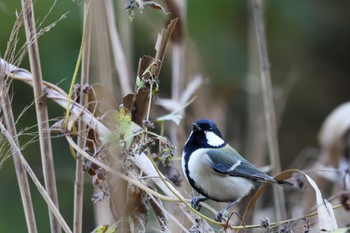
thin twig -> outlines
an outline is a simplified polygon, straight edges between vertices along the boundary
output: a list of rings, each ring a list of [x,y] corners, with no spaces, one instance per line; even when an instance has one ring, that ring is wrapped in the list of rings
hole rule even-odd
[[[83,213],[84,175],[83,166],[83,158],[81,154],[77,152],[76,165],[75,177],[74,190],[74,209],[73,232],[76,233],[82,233]],[[89,17],[89,8],[92,1],[84,1],[84,23],[83,27],[85,32],[85,42],[83,46],[82,57],[81,77],[80,88],[80,105],[84,106],[87,102],[87,95],[84,93],[83,86],[88,83],[89,77],[90,50],[91,23],[91,17]],[[86,141],[87,130],[85,130],[87,126],[79,117],[78,124],[78,135],[77,142],[80,148],[84,148]]]
[[[17,179],[18,183],[24,211],[27,227],[28,233],[37,233],[37,228],[33,206],[32,201],[27,175],[24,170],[23,165],[16,150],[11,146],[12,151],[12,155],[14,163]],[[8,88],[5,81],[3,79],[2,69],[2,65],[0,63],[0,77],[2,80],[0,80],[0,101],[4,117],[5,123],[11,138],[12,137],[17,148],[19,144],[15,124],[12,110],[11,106],[11,102],[8,93]]]
[[[56,185],[52,147],[49,132],[47,104],[45,100],[42,85],[42,77],[40,59],[38,46],[38,42],[36,38],[36,32],[34,14],[33,5],[32,0],[22,0],[22,9],[24,16],[24,20],[29,57],[31,70],[33,77],[33,86],[39,133],[40,148],[45,186],[54,204],[58,207],[58,201]],[[51,212],[49,212],[50,224],[52,233],[57,233],[61,232],[61,228],[57,220],[56,220]]]
[[[273,174],[281,172],[279,150],[278,146],[277,129],[275,115],[275,110],[273,100],[272,88],[270,71],[270,67],[267,48],[266,38],[264,25],[262,4],[261,0],[253,0],[253,8],[255,23],[258,47],[259,49],[259,56],[261,72],[261,79],[263,95],[264,109],[267,133],[268,146],[271,165]],[[277,220],[286,219],[286,213],[285,200],[283,191],[277,186],[273,186],[274,201],[276,210]]]
[[[50,211],[57,221],[58,222],[60,228],[61,227],[61,225],[65,232],[69,233],[73,232],[69,229],[69,227],[61,215],[55,204],[53,202],[48,193],[45,189],[41,184],[39,180],[25,159],[17,145],[10,134],[5,128],[2,123],[0,123],[0,127],[1,131],[5,136],[10,144],[13,150],[15,150],[18,157],[20,159],[24,169],[28,172],[29,175],[32,179],[38,190],[44,199],[47,204]]]

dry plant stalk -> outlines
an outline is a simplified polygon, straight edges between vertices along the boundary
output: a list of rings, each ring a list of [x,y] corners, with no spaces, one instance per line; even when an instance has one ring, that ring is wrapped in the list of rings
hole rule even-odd
[[[114,58],[114,62],[115,68],[118,73],[121,89],[122,95],[124,96],[132,92],[132,89],[130,83],[131,78],[130,76],[130,72],[128,68],[127,61],[121,42],[115,21],[115,16],[113,4],[112,0],[105,0],[104,3],[108,25],[108,30],[112,48],[112,53]]]
[[[157,193],[151,190],[135,180],[128,177],[102,164],[90,157],[85,153],[84,156],[108,171],[119,176],[124,179],[128,182],[135,185],[148,193],[159,197],[164,200],[173,201],[178,200],[174,196],[173,192],[174,192],[183,199],[180,194],[175,190],[168,190],[171,186],[170,182],[167,187],[158,177],[152,180],[168,195],[168,197],[160,195]],[[77,117],[81,118],[86,124],[89,124],[101,137],[111,134],[110,130],[107,128],[88,111],[84,107],[77,103],[71,100],[72,106],[71,110],[73,119]],[[68,100],[67,99],[68,95],[59,88],[54,85],[44,82],[44,85],[48,85],[45,89],[46,95],[47,98],[51,98],[66,109]],[[146,174],[150,177],[157,177],[158,175],[154,169],[153,165],[143,152],[136,157],[135,164]],[[31,85],[33,80],[31,78],[30,74],[25,77],[21,76],[21,77],[11,74],[19,70],[15,67],[11,67],[11,69],[6,73],[12,77],[17,78]],[[165,46],[160,43],[157,48],[160,53],[164,55],[166,46]],[[165,33],[163,39],[168,40],[170,35],[169,31]],[[157,57],[161,59],[164,57],[159,54]],[[78,149],[80,147],[76,148],[79,153],[84,153]],[[159,72],[158,68],[154,71]],[[150,97],[146,96],[147,100]],[[72,145],[73,141],[70,142]],[[161,67],[159,65],[157,68]],[[164,182],[166,183],[169,181]]]
[[[16,149],[19,147],[19,144],[12,110],[10,98],[8,92],[8,85],[4,79],[6,67],[1,61],[0,66],[0,102],[7,130],[9,135],[11,139],[13,138],[13,145],[11,145],[11,149],[18,183],[24,211],[27,227],[29,233],[37,233],[37,228],[33,206],[29,185],[27,174],[24,169],[23,164],[20,158],[20,155]],[[0,119],[0,125],[2,120]]]
[[[182,230],[186,231],[186,228],[173,216],[167,212],[157,200],[157,198],[167,201],[178,202],[178,196],[183,199],[180,193],[156,170],[152,163],[153,161],[143,152],[134,155],[134,165],[145,174],[147,178],[153,181],[165,194],[165,196],[151,189],[134,173],[129,171],[125,171],[124,167],[116,169],[112,164],[105,163],[88,154],[85,150],[85,143],[87,136],[85,134],[87,123],[100,137],[104,137],[113,133],[101,120],[95,116],[93,112],[87,109],[88,104],[81,89],[79,104],[71,99],[71,106],[72,116],[70,119],[70,127],[78,118],[79,122],[78,144],[76,144],[69,132],[69,128],[65,135],[69,144],[78,152],[78,157],[76,165],[76,173],[74,226],[74,232],[82,232],[82,216],[83,172],[81,168],[83,159],[91,161],[112,175],[117,177],[126,187],[128,194],[134,195],[141,200],[145,197],[150,197],[159,210],[159,216],[173,220]],[[125,103],[132,115],[133,121],[140,125],[147,132],[149,117],[150,106],[154,96],[152,92],[157,85],[156,80],[158,77],[168,42],[176,21],[171,21],[168,27],[159,38],[157,45],[157,53],[155,57],[146,56],[141,59],[139,65],[138,76],[143,84],[137,88],[136,93],[129,98],[124,99]],[[68,100],[66,94],[56,86],[46,82],[41,82],[40,89],[44,90],[47,98],[51,98],[66,109]],[[81,88],[88,82],[89,46],[88,38],[84,48]],[[47,202],[50,209],[58,219],[66,232],[70,232],[63,219],[59,214],[58,210],[45,192],[44,188],[38,186],[40,191]],[[267,81],[270,77],[268,68],[265,63],[267,61],[267,53],[264,57],[261,52],[262,59],[265,65],[262,65],[262,75]],[[8,73],[11,77],[19,79],[35,87],[32,77],[21,77],[8,71]],[[230,232],[234,229],[257,228],[257,225],[245,226],[231,226],[227,223],[225,232]],[[210,228],[204,228],[207,223],[204,219],[196,220],[197,225],[208,231],[213,230]],[[173,96],[177,101],[181,102],[180,94],[174,88],[174,92],[177,97]],[[165,220],[161,226],[163,231],[168,230]],[[40,62],[32,70],[40,71]],[[128,226],[124,228],[119,229],[120,232],[129,231]],[[29,166],[25,166],[29,174],[33,175]],[[271,87],[266,86],[266,89],[271,92]],[[272,142],[273,146],[277,146],[277,142]],[[127,203],[131,207],[134,203]],[[143,208],[142,204],[136,207]],[[140,231],[144,231],[144,228],[139,228]],[[261,25],[262,21],[257,20]],[[129,186],[133,186],[131,191]],[[260,50],[266,50],[266,43],[265,48]],[[123,201],[128,200],[124,197]],[[277,148],[277,157],[278,155],[278,146]],[[269,137],[273,138],[273,134]],[[38,58],[33,57],[34,60]]]
[[[42,77],[40,59],[36,32],[34,15],[33,4],[31,0],[21,0],[22,6],[28,49],[31,70],[33,77],[33,86],[36,110],[39,133],[40,148],[45,186],[49,195],[52,199],[53,203],[58,207],[58,201],[56,185],[55,171],[52,150],[51,141],[49,131],[47,103],[46,104],[42,83]],[[50,211],[49,212],[50,224],[52,233],[61,233],[61,228],[58,222]]]
[[[73,231],[75,233],[82,233],[83,217],[83,205],[84,183],[83,156],[79,153],[77,153],[76,162],[76,166],[74,188],[74,208]],[[89,10],[91,1],[84,1],[84,23],[83,27],[86,35],[84,44],[82,57],[81,78],[80,86],[82,87],[86,84],[89,82],[90,49],[91,25],[91,17],[89,17]],[[84,123],[79,117],[78,122],[78,133],[77,142],[80,148],[84,148],[86,143],[87,134],[87,130],[85,130],[88,124]],[[80,105],[85,106],[87,103],[87,97],[84,93],[83,88],[81,88],[79,95],[80,96],[79,103]]]
[[[17,143],[13,140],[11,135],[10,134],[0,122],[0,129],[1,131],[5,136],[10,144],[15,156],[19,159],[23,167],[23,169],[25,169],[32,179],[38,190],[47,204],[50,212],[52,213],[59,225],[59,227],[62,227],[66,233],[70,233],[72,232],[67,224],[64,220],[56,206],[53,202],[47,191],[45,189],[41,184],[39,180],[25,159],[20,150]]]
[[[130,183],[138,187],[148,193],[163,200],[177,202],[178,200],[173,193],[174,192],[183,199],[180,193],[176,189],[171,190],[159,179],[156,171],[146,154],[142,153],[135,157],[135,164],[160,188],[166,195],[166,196],[160,194],[147,187],[141,183],[136,179],[131,178],[113,169],[107,165],[102,163],[86,153],[85,151],[75,144],[74,140],[69,140],[69,143],[76,149],[78,153],[82,154],[85,158],[97,164],[103,168],[107,171],[120,177]],[[78,103],[71,101],[71,106],[72,118],[80,117],[83,122],[88,125],[98,133],[101,137],[105,137],[113,133],[91,113],[85,108]],[[67,106],[68,99],[67,98],[67,94],[63,93],[61,89],[56,87],[55,85],[44,82],[46,94],[46,98],[50,98],[58,104],[65,109]],[[33,81],[29,73],[24,73],[24,71],[12,66],[11,69],[6,71],[6,74],[13,78],[23,81],[28,84],[31,85]],[[22,76],[18,76],[12,73],[17,73],[15,72],[20,71]],[[171,187],[171,183],[167,184]]]
[[[264,108],[268,146],[273,175],[281,171],[280,162],[280,158],[278,145],[277,130],[277,126],[276,122],[271,79],[266,39],[263,16],[262,4],[261,0],[253,0],[253,8],[255,23],[258,47],[259,49],[259,56],[261,72],[261,79],[263,95]],[[274,200],[275,206],[275,210],[278,220],[284,219],[287,217],[286,213],[285,200],[283,191],[277,187],[273,187]]]
[[[174,197],[178,194],[181,199],[183,197],[173,188],[169,182],[160,180],[158,176],[163,177],[161,174],[159,175],[153,166],[151,161],[144,152],[135,156],[135,165],[139,168],[166,194],[166,196],[162,195],[146,186],[132,173],[125,174],[98,160],[87,153],[82,146],[76,144],[69,134],[66,134],[67,140],[76,150],[80,155],[98,165],[110,173],[119,177],[129,184],[132,184],[148,195],[154,197],[160,198],[167,201],[179,201]],[[152,85],[148,86],[150,84],[146,79],[152,79],[159,74],[160,66],[159,61],[161,61],[164,56],[157,55],[158,59],[146,57],[146,63],[140,63],[144,66],[140,66],[139,73],[140,77],[145,78],[145,85],[140,88],[145,88],[140,95],[132,99],[133,102],[129,105],[131,111],[136,111],[133,116],[141,125],[145,124],[144,119],[149,120],[149,103],[152,99],[151,91],[153,90]],[[86,124],[88,124],[98,133],[100,137],[106,136],[112,133],[106,126],[81,104],[71,101],[72,120],[79,118]],[[43,82],[45,92],[47,98],[51,98],[63,107],[67,108],[67,94],[55,86],[46,82]],[[10,73],[13,71],[16,72],[16,69],[7,72],[9,76],[19,79],[32,85],[34,80],[30,77],[20,77]],[[250,226],[244,226],[232,227],[235,229],[242,229],[257,228],[260,226],[252,225]],[[156,47],[164,54],[166,46],[165,47],[162,43]],[[135,101],[139,101],[144,103],[144,106],[138,105],[135,109]],[[227,225],[228,229],[224,229],[228,232],[232,231],[231,227],[232,226]],[[50,198],[46,199],[50,205]],[[288,222],[293,220],[287,220],[282,222]],[[167,40],[167,34],[164,39]],[[55,217],[58,217],[57,212],[56,213]],[[139,109],[142,107],[147,109]],[[141,117],[137,115],[141,113]],[[64,228],[68,233],[68,229]],[[55,206],[52,204],[51,208]],[[76,229],[80,228],[78,225]],[[166,211],[162,211],[166,214]],[[282,224],[280,222],[276,224]]]

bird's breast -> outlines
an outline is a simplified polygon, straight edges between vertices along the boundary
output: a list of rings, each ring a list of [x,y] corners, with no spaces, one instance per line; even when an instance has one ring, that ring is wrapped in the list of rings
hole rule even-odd
[[[227,175],[220,174],[216,172],[212,169],[212,162],[210,158],[207,153],[208,149],[199,149],[194,152],[190,155],[188,162],[188,177],[194,181],[191,185],[195,185],[195,189],[203,195],[208,197],[214,200],[222,202],[229,202],[240,199],[246,195],[254,188],[254,184],[250,180],[240,177],[235,177]],[[185,171],[185,167],[183,162],[183,170]]]

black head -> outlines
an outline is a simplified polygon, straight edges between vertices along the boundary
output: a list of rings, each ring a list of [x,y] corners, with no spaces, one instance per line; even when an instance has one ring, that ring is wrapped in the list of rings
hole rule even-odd
[[[222,137],[221,133],[214,122],[208,119],[202,119],[193,123],[193,128],[189,138],[186,143],[185,146],[185,150],[187,150],[187,152],[192,152],[195,150],[203,148],[217,148],[222,147],[226,145],[226,143]]]

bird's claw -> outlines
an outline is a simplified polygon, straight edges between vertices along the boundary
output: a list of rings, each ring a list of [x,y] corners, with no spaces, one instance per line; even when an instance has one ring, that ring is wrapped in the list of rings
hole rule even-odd
[[[215,221],[220,222],[221,222],[222,218],[222,213],[220,212],[216,214]]]
[[[201,207],[200,202],[207,200],[207,198],[201,196],[197,196],[197,197],[192,198],[191,202],[191,206],[197,211],[200,211]]]
[[[230,217],[231,214],[228,211],[224,210],[222,211],[221,211],[216,214],[215,221],[220,222],[227,222]]]

